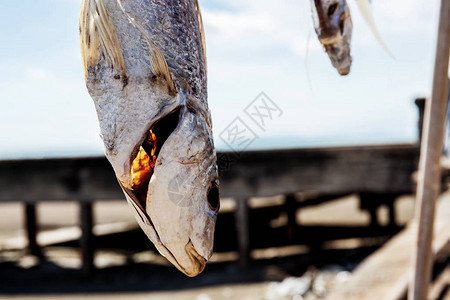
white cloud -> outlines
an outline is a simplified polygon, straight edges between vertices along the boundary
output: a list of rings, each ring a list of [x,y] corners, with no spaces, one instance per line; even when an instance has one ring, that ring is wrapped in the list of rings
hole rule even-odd
[[[271,16],[267,14],[256,12],[233,13],[229,12],[214,11],[204,10],[202,13],[205,25],[212,33],[210,37],[224,39],[228,41],[235,41],[261,34],[267,34],[275,30],[275,25]]]
[[[413,32],[419,30],[423,32],[433,28],[435,21],[437,21],[437,10],[439,1],[406,0],[405,0],[381,0],[373,2],[375,13],[379,15],[379,21],[380,25],[391,30],[399,32]]]
[[[222,11],[207,9],[203,9],[203,17],[205,25],[208,47],[208,49],[219,49],[225,53],[239,53],[244,54],[245,52],[254,53],[256,51],[260,53],[273,49],[278,49],[278,52],[272,53],[273,57],[280,56],[285,56],[286,51],[292,54],[304,56],[308,42],[308,34],[314,32],[311,23],[311,19],[309,9],[309,3],[298,3],[287,0],[280,1],[275,5],[270,1],[265,0],[263,1],[231,1],[226,3],[234,8],[228,11]],[[309,43],[309,53],[322,53],[322,48],[315,37],[315,34],[312,34]],[[284,52],[280,52],[279,49],[284,49]]]
[[[26,77],[33,80],[47,80],[52,77],[52,75],[50,71],[45,69],[39,68],[27,68],[29,69],[25,70]]]
[[[378,0],[376,1],[372,1],[372,8],[375,21],[382,35],[391,34],[416,34],[428,32],[434,28],[437,23],[438,16],[437,9],[439,5],[439,1],[435,0],[430,1],[414,0]],[[363,20],[356,4],[352,1],[348,1],[350,8],[351,6],[352,18],[357,21],[354,23],[354,27],[362,27],[367,30],[367,26]]]

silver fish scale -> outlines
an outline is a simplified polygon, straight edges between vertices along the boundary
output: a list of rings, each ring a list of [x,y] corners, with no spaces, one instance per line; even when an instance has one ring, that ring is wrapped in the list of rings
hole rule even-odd
[[[183,81],[187,82],[193,91],[192,95],[205,104],[207,95],[206,76],[206,71],[200,32],[194,2],[189,0],[143,0],[139,1],[123,0],[122,5],[126,13],[136,21],[148,34],[159,49],[165,56],[175,82]],[[117,35],[122,48],[128,72],[132,77],[135,69],[136,74],[142,75],[142,66],[149,67],[149,51],[147,43],[144,37],[136,28],[132,28],[126,16],[118,6],[117,0],[110,0],[105,2],[112,20],[116,28]],[[129,35],[135,36],[134,42],[139,41],[138,45],[130,43]],[[144,57],[148,61],[141,61]]]

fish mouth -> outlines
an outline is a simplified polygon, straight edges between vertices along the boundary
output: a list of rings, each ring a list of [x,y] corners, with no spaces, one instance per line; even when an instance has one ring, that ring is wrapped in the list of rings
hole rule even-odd
[[[183,273],[190,277],[193,277],[199,274],[204,270],[207,261],[208,260],[198,253],[193,244],[191,240],[189,238],[189,242],[185,245],[185,250],[189,257],[191,262],[191,268],[188,270],[184,268],[183,269]]]
[[[119,182],[124,192],[129,203],[137,213],[136,219],[141,227],[160,253],[163,256],[179,270],[186,275],[190,277],[195,277],[203,271],[206,265],[207,259],[198,253],[190,238],[184,247],[185,252],[185,256],[187,256],[189,263],[181,264],[172,252],[161,240],[150,217],[142,206],[140,201],[131,190],[123,186],[123,185],[119,179]]]
[[[337,69],[338,73],[343,76],[348,75],[350,71],[352,62],[352,58],[350,52],[350,46],[347,42],[344,45],[338,44],[339,45],[333,44],[324,45],[325,50],[327,53],[331,61],[333,66]]]
[[[148,187],[156,166],[159,154],[165,142],[176,129],[181,120],[181,109],[178,107],[171,112],[153,122],[152,126],[146,131],[142,141],[136,145],[130,157],[131,163],[131,174],[129,186],[131,190],[135,195],[144,211],[146,207],[146,202]]]
[[[125,185],[120,180],[118,180],[127,197],[127,200],[136,212],[136,218],[140,226],[161,254],[178,269],[187,276],[193,277],[201,273],[205,267],[207,259],[198,253],[190,238],[184,246],[180,245],[165,245],[160,237],[155,225],[147,211],[147,195],[150,182],[157,167],[162,162],[159,158],[159,154],[166,141],[177,129],[183,118],[183,111],[181,106],[176,108],[153,122],[140,143],[138,143],[130,156],[131,164],[130,170],[131,175],[129,184]]]

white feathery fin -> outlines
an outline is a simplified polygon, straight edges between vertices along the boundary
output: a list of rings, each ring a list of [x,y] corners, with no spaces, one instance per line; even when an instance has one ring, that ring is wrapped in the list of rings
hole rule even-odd
[[[141,34],[145,37],[150,53],[150,64],[152,69],[152,73],[157,77],[161,78],[165,80],[167,84],[169,94],[173,96],[177,94],[177,90],[175,85],[172,79],[167,62],[163,54],[143,27],[139,24],[127,13],[122,5],[121,0],[117,0],[118,3],[121,9],[125,14],[132,25],[141,32]]]
[[[100,61],[103,54],[109,65],[123,76],[127,78],[125,65],[121,47],[117,38],[113,24],[108,14],[105,6],[102,0],[83,0],[80,15],[80,37],[81,51],[86,78],[88,69],[88,68],[97,65]]]
[[[369,26],[373,34],[377,40],[389,56],[391,56],[395,61],[396,59],[394,55],[393,55],[384,42],[379,32],[375,23],[372,11],[372,8],[369,0],[356,0],[359,9],[365,20]]]
[[[199,0],[194,0],[195,8],[201,36],[203,53],[204,57],[205,67],[207,70],[206,48],[206,44],[204,28],[202,18],[200,7],[198,1]]]

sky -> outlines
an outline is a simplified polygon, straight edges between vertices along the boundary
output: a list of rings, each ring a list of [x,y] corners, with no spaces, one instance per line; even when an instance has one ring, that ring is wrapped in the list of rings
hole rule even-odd
[[[430,95],[436,37],[439,0],[372,0],[374,16],[382,37],[397,60],[392,59],[376,41],[358,11],[354,0],[349,0],[353,23],[352,51],[353,63],[350,75],[340,78],[315,37],[310,10],[310,1],[302,0],[272,0],[200,0],[206,34],[208,69],[208,101],[212,114],[215,143],[219,150],[230,150],[224,134],[239,119],[255,136],[245,149],[281,148],[414,142],[417,138],[417,112],[413,99]],[[104,152],[93,102],[86,90],[79,49],[78,20],[81,0],[4,0],[0,13],[0,158],[102,155]],[[259,101],[261,92],[278,110],[261,128],[246,109]]]

